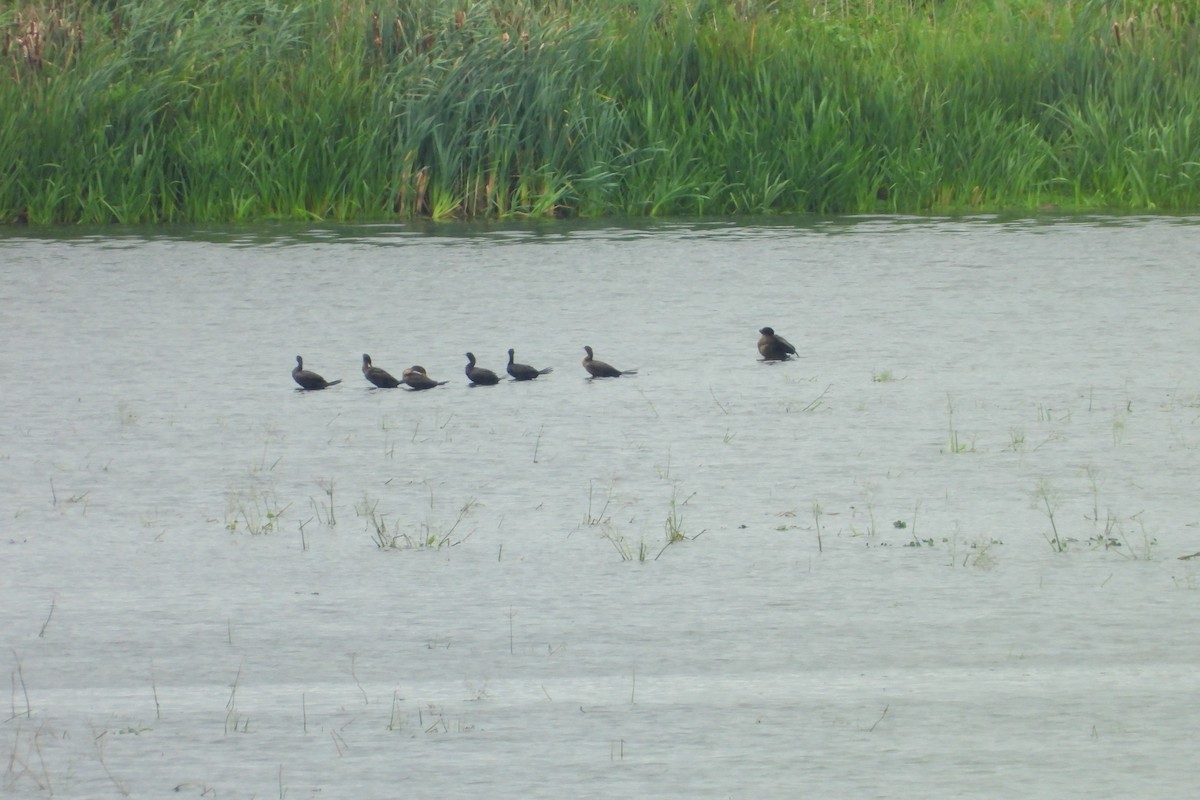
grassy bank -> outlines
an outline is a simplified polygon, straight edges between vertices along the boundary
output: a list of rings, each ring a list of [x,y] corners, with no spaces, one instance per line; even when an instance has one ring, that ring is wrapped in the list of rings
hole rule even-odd
[[[1067,209],[1188,210],[1200,209],[1200,4],[1065,0],[716,2],[712,0],[491,0],[296,0],[83,0],[21,3],[0,13],[0,221],[63,222],[227,221],[268,218],[357,219],[539,215],[661,215],[1029,209],[1053,203]]]

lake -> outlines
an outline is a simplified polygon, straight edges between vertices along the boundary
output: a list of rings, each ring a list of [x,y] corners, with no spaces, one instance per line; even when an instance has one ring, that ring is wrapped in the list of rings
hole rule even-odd
[[[5,792],[18,797],[960,798],[1183,797],[1197,784],[1192,736],[1200,725],[1200,512],[1200,217],[1023,217],[786,220],[0,230],[1,493],[4,498],[0,634],[11,677],[3,733]],[[417,363],[448,384],[426,392],[374,389],[359,372],[363,352],[395,375]],[[508,347],[521,362],[555,370],[533,381],[469,387],[464,352],[503,375]],[[766,325],[797,345],[797,359],[763,363],[754,345]],[[289,375],[296,358],[339,386],[300,392]],[[634,376],[590,380],[580,363],[584,348]]]

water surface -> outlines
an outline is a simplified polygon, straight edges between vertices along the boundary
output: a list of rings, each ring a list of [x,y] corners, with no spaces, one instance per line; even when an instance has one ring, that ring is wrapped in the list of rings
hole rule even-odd
[[[798,797],[1176,797],[1196,783],[1189,742],[1197,726],[1197,566],[1199,508],[1195,496],[1200,426],[1197,218],[1128,217],[1051,219],[859,218],[812,222],[293,227],[5,231],[0,239],[1,489],[6,503],[0,625],[13,679],[4,746],[14,756],[2,784],[20,796],[188,796]],[[425,393],[374,390],[357,371],[363,351],[394,374],[417,362],[449,385]],[[556,370],[535,382],[468,388],[463,352],[501,373],[509,346],[521,361]],[[780,365],[758,362],[754,342],[767,324],[799,346],[800,358]],[[583,346],[637,377],[589,382],[579,362]],[[289,374],[295,356],[340,385],[323,392],[297,392]]]

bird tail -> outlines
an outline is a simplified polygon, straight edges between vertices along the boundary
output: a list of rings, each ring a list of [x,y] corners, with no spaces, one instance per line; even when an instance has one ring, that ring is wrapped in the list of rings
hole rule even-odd
[[[331,386],[336,385],[341,383],[342,382],[341,378],[336,380],[327,382],[326,386]]]

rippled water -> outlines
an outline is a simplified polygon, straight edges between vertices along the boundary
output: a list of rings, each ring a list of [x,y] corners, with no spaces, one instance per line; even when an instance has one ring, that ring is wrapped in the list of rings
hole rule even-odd
[[[16,796],[421,797],[1182,797],[1196,784],[1198,579],[1200,450],[1199,219],[1154,217],[1027,220],[863,218],[811,223],[479,226],[24,231],[0,231],[2,573],[0,627],[11,674],[2,787]],[[372,389],[357,371],[363,351],[394,374],[417,362],[449,385],[423,393]],[[521,361],[556,371],[533,382],[468,388],[463,352],[501,373],[509,346]],[[798,345],[798,360],[761,364],[754,344],[766,324]],[[584,345],[637,377],[589,382],[579,362]],[[340,385],[324,392],[297,392],[289,374],[295,357]]]

